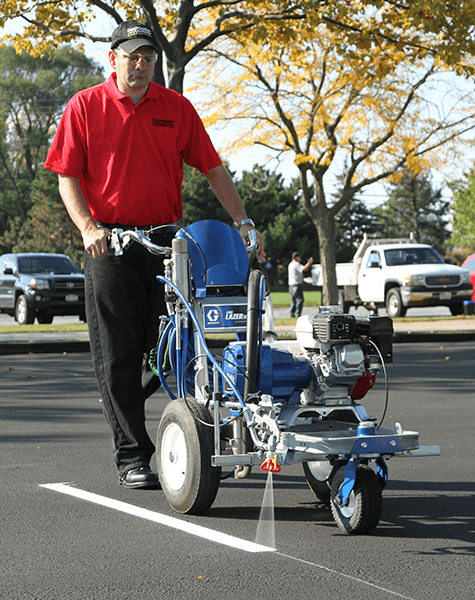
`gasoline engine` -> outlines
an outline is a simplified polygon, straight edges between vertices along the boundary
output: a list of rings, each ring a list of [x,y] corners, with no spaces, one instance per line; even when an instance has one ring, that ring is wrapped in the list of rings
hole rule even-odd
[[[364,397],[374,384],[377,375],[385,363],[392,362],[392,321],[389,317],[373,315],[365,316],[342,314],[340,306],[321,307],[317,315],[300,317],[297,322],[296,335],[299,352],[291,352],[275,344],[261,346],[261,364],[257,388],[264,394],[270,395],[275,403],[335,406],[347,405]],[[246,343],[233,343],[227,347],[224,353],[224,368],[242,393],[244,388]]]

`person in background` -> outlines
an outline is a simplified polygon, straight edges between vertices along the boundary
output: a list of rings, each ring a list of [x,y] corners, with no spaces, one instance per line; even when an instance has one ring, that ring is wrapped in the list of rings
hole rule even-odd
[[[109,251],[108,239],[113,228],[143,230],[156,245],[170,246],[177,228],[175,224],[182,216],[181,188],[184,162],[204,174],[219,201],[234,221],[244,241],[254,224],[248,217],[230,176],[214,148],[194,107],[181,95],[151,81],[158,54],[158,47],[150,28],[143,22],[125,21],[112,32],[109,59],[113,72],[106,82],[80,92],[69,101],[63,114],[45,164],[46,168],[58,174],[60,195],[72,219],[82,234],[85,250],[86,311],[90,337],[91,351],[104,412],[112,431],[116,465],[120,484],[130,488],[157,487],[159,478],[150,468],[150,460],[155,450],[145,426],[145,400],[159,388],[159,380],[148,366],[148,353],[156,345],[161,315],[167,315],[163,286],[155,278],[163,272],[163,257],[153,255],[134,241],[120,257]],[[265,260],[262,234],[256,232],[261,263]]]
[[[304,273],[308,270],[313,263],[313,259],[311,256],[305,265],[301,265],[301,258],[298,252],[294,252],[292,255],[292,260],[288,267],[288,280],[289,292],[291,296],[290,315],[291,318],[297,318],[301,316],[304,301],[303,286]]]

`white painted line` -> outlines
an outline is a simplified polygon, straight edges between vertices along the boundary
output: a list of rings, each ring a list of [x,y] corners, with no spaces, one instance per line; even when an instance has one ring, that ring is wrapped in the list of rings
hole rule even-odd
[[[279,556],[305,564],[328,572],[336,575],[340,577],[346,578],[354,581],[360,584],[368,586],[374,588],[378,590],[398,597],[405,600],[414,600],[413,598],[406,596],[388,589],[366,581],[356,577],[346,574],[324,566],[301,559],[294,557],[286,555],[280,552],[276,552]]]
[[[327,567],[322,565],[284,554],[273,548],[250,542],[197,525],[191,524],[184,521],[119,501],[72,487],[73,483],[58,483],[56,484],[40,484],[40,487],[75,497],[116,510],[180,530],[186,533],[231,547],[253,553],[266,552],[274,552],[285,559],[295,561],[355,582],[361,585],[367,586],[397,597],[404,600],[415,600],[409,597],[361,579]]]
[[[251,542],[197,525],[189,523],[184,521],[126,503],[79,489],[63,483],[55,484],[41,484],[40,487],[68,495],[110,508],[180,530],[186,533],[241,550],[254,553],[263,552],[274,552],[275,549]]]

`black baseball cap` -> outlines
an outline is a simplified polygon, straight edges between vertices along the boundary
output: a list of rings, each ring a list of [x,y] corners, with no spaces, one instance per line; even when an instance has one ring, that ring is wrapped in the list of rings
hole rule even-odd
[[[111,36],[111,50],[119,46],[127,53],[131,53],[143,46],[149,46],[158,52],[158,49],[152,32],[149,26],[142,22],[136,21],[124,21],[114,30]]]
[[[298,252],[294,252],[292,255],[292,259],[294,260],[295,258],[300,257],[300,254]]]

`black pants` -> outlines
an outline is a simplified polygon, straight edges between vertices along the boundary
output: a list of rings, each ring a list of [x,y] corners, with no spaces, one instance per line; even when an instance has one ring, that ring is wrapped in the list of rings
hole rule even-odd
[[[116,464],[120,475],[135,467],[148,466],[155,449],[145,426],[145,400],[159,388],[159,380],[148,367],[148,353],[156,346],[160,319],[166,312],[163,284],[157,281],[156,276],[163,273],[163,256],[152,255],[138,243],[133,242],[122,256],[115,256],[112,249],[106,257],[93,258],[86,252],[84,264],[85,276],[86,309],[92,357],[105,415],[112,430]],[[171,236],[157,236],[151,239],[157,244],[171,246]]]

